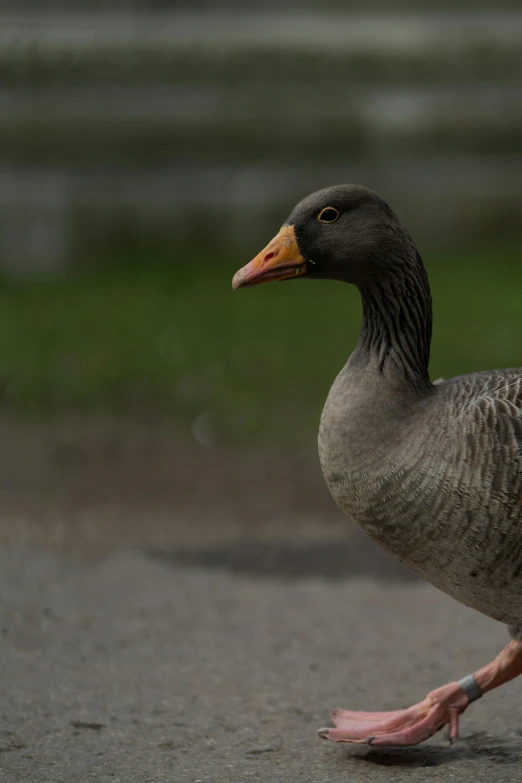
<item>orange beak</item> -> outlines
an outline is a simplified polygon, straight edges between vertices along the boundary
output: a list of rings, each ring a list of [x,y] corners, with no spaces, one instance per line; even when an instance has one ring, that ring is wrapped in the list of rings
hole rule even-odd
[[[242,287],[248,287],[273,280],[289,279],[306,273],[306,262],[299,250],[293,226],[284,226],[265,248],[250,262],[235,274],[232,283],[233,290]]]

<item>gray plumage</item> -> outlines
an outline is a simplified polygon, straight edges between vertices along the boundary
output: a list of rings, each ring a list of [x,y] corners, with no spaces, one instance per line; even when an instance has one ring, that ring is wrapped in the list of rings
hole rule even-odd
[[[518,370],[478,373],[442,382],[418,399],[405,392],[390,391],[388,383],[373,370],[352,370],[349,361],[334,383],[323,412],[319,440],[319,451],[325,479],[339,507],[357,522],[374,540],[440,589],[473,608],[519,629],[522,623],[522,373]]]
[[[286,223],[294,226],[302,255],[315,261],[309,276],[333,278],[356,284],[362,294],[363,321],[358,344],[332,386],[322,415],[319,437],[319,452],[325,478],[337,505],[378,543],[426,579],[461,602],[511,626],[512,635],[522,637],[522,369],[479,372],[431,384],[428,369],[432,314],[428,278],[415,244],[394,213],[376,193],[356,186],[340,186],[315,193],[297,205]],[[314,215],[327,205],[340,210],[340,218],[330,226],[319,225]]]
[[[313,193],[298,204],[278,233],[256,257],[233,276],[234,289],[274,280],[328,278],[357,285],[362,298],[363,316],[359,341],[333,385],[322,413],[319,435],[319,452],[324,476],[337,505],[383,547],[442,590],[467,605],[507,624],[513,638],[492,661],[473,673],[429,692],[424,699],[408,708],[383,712],[332,711],[333,727],[320,728],[319,736],[333,741],[373,745],[416,745],[447,725],[450,743],[459,737],[459,716],[479,697],[522,674],[522,369],[488,371],[432,382],[428,372],[432,323],[432,304],[427,274],[413,239],[386,203],[375,193],[359,186],[338,186]]]

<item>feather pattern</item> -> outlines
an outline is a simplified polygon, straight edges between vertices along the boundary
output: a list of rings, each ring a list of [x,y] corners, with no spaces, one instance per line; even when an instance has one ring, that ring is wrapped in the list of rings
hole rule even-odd
[[[386,549],[445,592],[473,608],[510,625],[513,636],[522,639],[522,368],[481,372],[432,383],[428,371],[432,323],[432,303],[427,273],[414,241],[397,216],[377,193],[354,184],[329,187],[305,197],[292,211],[284,224],[285,236],[292,237],[302,272],[309,278],[338,280],[357,286],[362,298],[363,321],[357,346],[334,382],[323,411],[319,434],[319,452],[325,479],[338,506]],[[336,220],[327,223],[318,219],[325,207],[336,211]],[[255,282],[262,282],[267,270],[255,265]],[[240,271],[237,285],[244,285],[244,273]]]
[[[434,383],[426,382],[429,338],[431,333],[431,309],[419,255],[415,255],[419,275],[414,276],[408,263],[406,277],[370,294],[363,291],[363,324],[357,348],[335,381],[323,411],[319,436],[319,451],[325,479],[339,507],[381,545],[429,581],[463,603],[516,628],[522,627],[522,369],[480,372]]]

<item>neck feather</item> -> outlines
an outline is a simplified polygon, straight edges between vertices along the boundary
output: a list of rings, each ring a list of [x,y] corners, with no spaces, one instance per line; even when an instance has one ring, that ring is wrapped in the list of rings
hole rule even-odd
[[[374,365],[384,375],[395,381],[404,382],[412,389],[421,394],[431,388],[428,369],[432,322],[432,307],[430,290],[426,271],[419,253],[414,246],[400,259],[393,259],[393,274],[387,275],[375,282],[360,286],[363,308],[363,320],[359,340],[353,355],[353,362]]]

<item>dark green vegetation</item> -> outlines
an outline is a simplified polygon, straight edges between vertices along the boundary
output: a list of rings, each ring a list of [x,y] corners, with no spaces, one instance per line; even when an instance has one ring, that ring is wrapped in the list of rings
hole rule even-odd
[[[357,291],[341,284],[303,280],[265,285],[233,293],[230,283],[233,272],[249,259],[235,251],[216,254],[215,249],[207,253],[160,253],[98,266],[52,282],[4,282],[0,289],[0,359],[4,410],[33,416],[69,412],[108,412],[126,416],[170,416],[186,432],[201,413],[217,441],[245,442],[276,439],[282,442],[313,443],[322,404],[333,379],[356,342],[360,321],[360,305]],[[449,253],[442,258],[425,254],[434,296],[435,324],[431,370],[433,378],[493,367],[522,365],[522,246]]]

